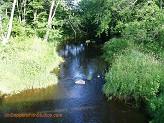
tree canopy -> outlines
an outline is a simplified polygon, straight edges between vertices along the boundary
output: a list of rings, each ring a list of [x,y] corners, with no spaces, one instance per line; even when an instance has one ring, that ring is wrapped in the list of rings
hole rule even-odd
[[[103,48],[105,60],[111,65],[111,69],[106,76],[107,83],[104,86],[104,91],[109,98],[111,93],[115,96],[119,96],[119,99],[124,99],[130,96],[134,97],[137,100],[142,99],[149,105],[149,109],[155,122],[163,122],[164,120],[160,115],[164,112],[161,102],[164,102],[163,90],[164,90],[163,82],[164,80],[162,72],[164,64],[164,0],[0,0],[0,40],[6,47],[6,45],[11,37],[17,39],[21,42],[24,37],[31,40],[35,37],[35,39],[47,42],[50,41],[63,41],[69,38],[85,37],[88,42],[97,38],[102,42],[106,42]],[[131,71],[136,75],[131,80],[127,80],[133,76],[128,72]],[[113,91],[109,90],[113,85],[113,81],[117,87],[113,86]],[[128,89],[127,86],[133,87]],[[15,50],[15,42],[14,44],[14,52]]]
[[[67,23],[67,19],[70,18],[71,14],[71,9],[73,4],[70,4],[74,1],[70,0],[20,0],[13,0],[15,1],[9,0],[2,0],[0,3],[0,31],[1,39],[3,39],[7,34],[8,29],[8,25],[12,24],[12,28],[11,35],[13,37],[22,35],[31,36],[35,35],[41,38],[50,39],[60,39],[64,34],[65,33],[64,28],[71,25]],[[13,19],[12,16],[12,7],[13,9]],[[13,21],[9,21],[9,19],[11,20]]]

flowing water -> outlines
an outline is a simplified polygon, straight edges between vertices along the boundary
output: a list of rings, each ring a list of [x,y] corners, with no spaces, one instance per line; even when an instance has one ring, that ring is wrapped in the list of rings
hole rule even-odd
[[[144,115],[143,111],[139,111],[131,106],[117,100],[107,101],[107,100],[101,89],[104,83],[104,76],[107,68],[105,62],[101,59],[102,52],[100,48],[96,45],[92,44],[69,44],[62,46],[59,51],[61,56],[66,60],[60,67],[59,74],[59,81],[57,85],[49,87],[45,89],[39,89],[27,91],[21,93],[13,96],[2,99],[0,103],[0,123],[48,123],[146,123],[148,122]],[[75,84],[75,81],[83,79],[86,83],[83,85]],[[25,117],[22,115],[22,117],[18,118],[21,114],[30,114],[32,116]],[[42,114],[42,116],[37,115],[33,116],[31,114]]]

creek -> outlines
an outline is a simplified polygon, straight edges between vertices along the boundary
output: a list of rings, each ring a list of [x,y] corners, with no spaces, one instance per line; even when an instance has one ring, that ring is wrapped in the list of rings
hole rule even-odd
[[[117,100],[112,100],[108,101],[104,94],[102,92],[102,87],[105,82],[104,78],[107,67],[101,56],[102,56],[102,50],[98,45],[94,44],[66,44],[60,48],[59,53],[66,61],[60,65],[59,76],[59,81],[57,85],[49,87],[45,89],[38,89],[26,91],[13,96],[2,99],[0,103],[0,122],[3,123],[65,123],[148,123],[143,111],[141,109],[140,111],[125,103]],[[18,118],[10,117],[6,117],[6,114],[13,116],[13,114],[33,114],[31,113],[52,114],[56,114],[61,116],[59,117],[25,117]],[[82,80],[86,81],[84,85],[75,84],[75,81],[83,79]]]

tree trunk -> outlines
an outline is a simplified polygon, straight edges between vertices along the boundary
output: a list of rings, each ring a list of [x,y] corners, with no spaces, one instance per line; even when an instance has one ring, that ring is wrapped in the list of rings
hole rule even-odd
[[[22,1],[24,2],[24,6],[23,13],[23,22],[27,21],[26,20],[25,15],[26,17],[26,4],[27,0]]]
[[[52,21],[52,20],[54,17],[56,13],[56,11],[58,7],[60,1],[59,0],[54,10],[53,14],[51,18],[51,23]]]
[[[37,8],[34,12],[34,22],[36,20],[37,14]]]
[[[13,19],[15,7],[17,0],[14,0],[13,3],[12,9],[10,17],[9,25],[8,30],[6,38],[5,36],[2,42],[5,46],[7,44],[11,34],[12,26]]]
[[[50,11],[48,21],[48,23],[45,36],[44,39],[44,41],[47,41],[48,39],[49,34],[51,27],[51,23],[56,13],[56,11],[58,7],[60,1],[59,0],[54,10],[54,13],[53,11],[55,0],[52,0],[51,7],[50,6]]]
[[[164,1],[160,0],[160,9],[162,9],[163,3],[163,2]]]
[[[6,7],[6,18],[8,15],[8,11]]]
[[[54,6],[55,0],[52,0],[50,10],[48,21],[48,23],[45,36],[44,39],[44,41],[47,41],[48,39],[50,28],[51,21],[52,13]]]
[[[18,0],[16,5],[18,10],[18,19],[21,24],[22,20],[20,13],[19,5]]]

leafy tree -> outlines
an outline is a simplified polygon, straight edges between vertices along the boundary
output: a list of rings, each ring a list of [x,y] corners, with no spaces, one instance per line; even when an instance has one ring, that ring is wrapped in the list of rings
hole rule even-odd
[[[100,36],[104,34],[109,35],[111,39],[104,45],[104,56],[105,60],[112,63],[111,69],[106,75],[106,82],[103,88],[104,93],[109,97],[115,97],[121,99],[127,99],[132,97],[138,100],[143,99],[146,103],[146,104],[150,103],[149,107],[154,118],[153,122],[162,122],[164,118],[159,116],[163,113],[163,108],[161,105],[163,97],[162,95],[164,90],[163,85],[163,59],[162,55],[164,51],[164,17],[163,0],[94,0],[82,0],[79,5],[81,7],[77,9],[77,14],[83,26],[82,29],[89,33],[93,33],[92,37],[96,35]],[[129,51],[125,49],[133,49]]]
[[[79,8],[78,8],[76,13],[83,26],[82,29],[83,30],[85,31],[87,35],[95,36],[96,35],[97,25],[99,25],[100,21],[99,16],[100,18],[101,11],[99,11],[101,8],[101,4],[100,4],[102,0],[82,0],[79,4]]]

